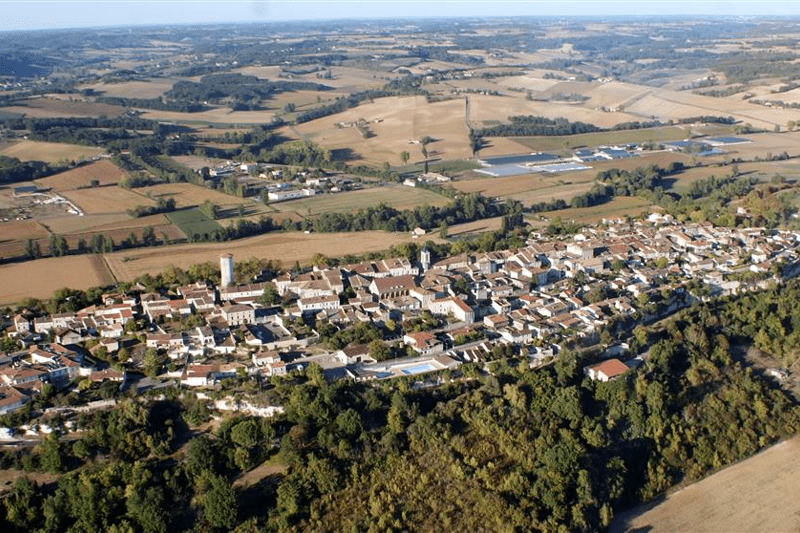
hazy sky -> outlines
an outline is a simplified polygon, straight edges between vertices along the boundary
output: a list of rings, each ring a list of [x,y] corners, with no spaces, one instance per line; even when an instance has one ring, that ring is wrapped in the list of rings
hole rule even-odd
[[[373,0],[369,1],[349,0],[156,0],[137,1],[117,0],[0,0],[0,31],[33,29],[165,23],[171,24],[240,21],[268,21],[322,19],[438,16],[485,16],[546,15],[550,16],[639,15],[761,15],[800,16],[800,0],[742,1],[675,0],[668,1],[628,0],[619,1],[587,0],[552,1],[548,0],[450,0],[442,1],[406,0],[402,1]]]

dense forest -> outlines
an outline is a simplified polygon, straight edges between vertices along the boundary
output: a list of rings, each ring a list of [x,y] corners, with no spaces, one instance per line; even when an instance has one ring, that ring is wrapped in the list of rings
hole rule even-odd
[[[38,161],[28,161],[22,162],[17,158],[0,155],[0,183],[15,183],[33,180],[63,171],[69,168],[67,164],[51,163],[50,164]]]
[[[643,365],[608,384],[584,378],[582,367],[596,359],[595,351],[564,351],[553,365],[535,370],[515,358],[493,363],[488,374],[471,365],[440,373],[445,384],[432,388],[417,388],[412,377],[372,383],[326,382],[317,366],[249,391],[257,401],[284,407],[285,413],[272,418],[228,417],[210,434],[196,431],[209,417],[206,400],[197,400],[192,392],[168,389],[160,399],[122,395],[116,409],[78,415],[72,423],[83,431],[77,439],[66,441],[51,434],[31,452],[8,450],[2,454],[2,467],[57,474],[57,481],[39,484],[20,476],[1,506],[8,531],[400,531],[589,531],[603,529],[618,511],[656,496],[674,484],[697,479],[798,432],[800,415],[796,401],[763,379],[735,353],[751,342],[785,357],[797,349],[800,283],[793,281],[763,292],[694,306],[675,317],[642,332]],[[241,489],[235,479],[266,460],[267,475],[256,484]],[[85,398],[119,396],[116,387],[94,385],[69,393]],[[3,420],[13,426],[27,416],[24,411]],[[37,401],[43,406],[62,401],[50,394]],[[764,345],[761,332],[776,340]]]

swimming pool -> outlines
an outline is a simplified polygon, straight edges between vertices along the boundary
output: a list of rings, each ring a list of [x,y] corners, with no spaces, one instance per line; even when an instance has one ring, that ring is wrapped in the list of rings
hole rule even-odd
[[[403,369],[400,371],[405,375],[412,375],[420,373],[434,371],[438,369],[435,366],[429,363],[419,365]]]

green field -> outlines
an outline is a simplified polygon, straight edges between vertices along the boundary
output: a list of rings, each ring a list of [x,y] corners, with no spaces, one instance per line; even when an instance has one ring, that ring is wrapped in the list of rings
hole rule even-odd
[[[167,218],[191,239],[193,235],[209,235],[222,228],[216,221],[208,219],[199,209],[193,208],[176,211],[166,214]]]

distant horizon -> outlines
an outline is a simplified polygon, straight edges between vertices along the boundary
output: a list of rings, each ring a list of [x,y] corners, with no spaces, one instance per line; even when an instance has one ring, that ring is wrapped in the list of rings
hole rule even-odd
[[[108,0],[61,1],[55,0],[0,0],[4,15],[0,23],[0,32],[118,28],[152,26],[191,26],[220,24],[283,23],[356,21],[492,18],[565,18],[569,19],[624,18],[634,19],[711,17],[715,18],[792,19],[800,18],[800,0],[744,1],[727,2],[676,0],[671,2],[622,0],[618,1],[576,0],[557,2],[548,0],[518,1],[435,0],[429,3],[419,0],[398,1],[328,0],[176,0],[164,3],[151,0],[135,2]]]

